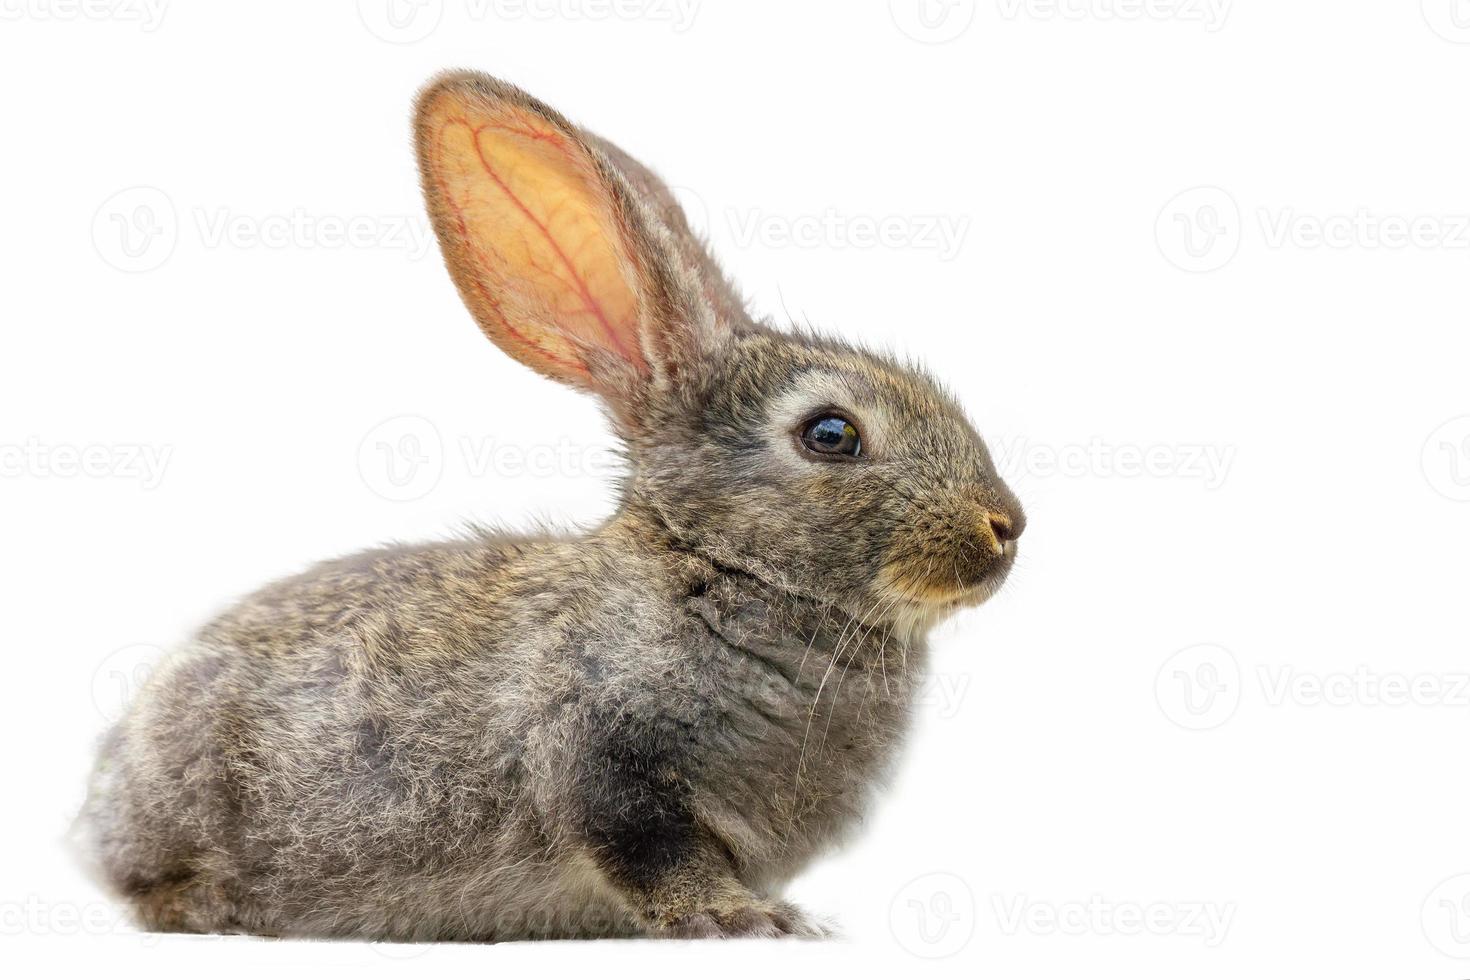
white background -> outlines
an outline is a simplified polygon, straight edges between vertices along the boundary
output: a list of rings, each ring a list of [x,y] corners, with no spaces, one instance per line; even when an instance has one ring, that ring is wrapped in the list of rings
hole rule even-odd
[[[1464,977],[1470,964],[1470,781],[1466,781],[1470,436],[1466,287],[1470,264],[1470,1],[1064,0],[889,0],[819,4],[654,0],[393,0],[325,4],[0,0],[2,322],[0,432],[5,758],[0,931],[17,976],[83,970],[228,978],[349,968],[361,977],[694,971],[716,978],[830,967],[846,975],[1229,977],[1258,974]],[[623,145],[669,178],[759,308],[924,358],[955,388],[1006,467],[1031,516],[1017,573],[998,598],[939,632],[930,693],[900,777],[858,841],[800,878],[792,895],[844,924],[846,944],[577,944],[423,948],[141,936],[74,867],[62,844],[97,737],[151,658],[233,597],[314,560],[388,540],[443,536],[462,519],[596,521],[612,507],[600,459],[609,442],[594,404],[537,378],[487,345],[462,309],[426,233],[408,139],[408,109],[417,86],[450,65],[501,74]]]

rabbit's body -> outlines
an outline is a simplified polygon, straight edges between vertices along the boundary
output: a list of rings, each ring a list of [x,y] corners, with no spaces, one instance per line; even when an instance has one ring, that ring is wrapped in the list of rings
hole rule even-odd
[[[824,928],[779,898],[780,886],[853,825],[895,755],[922,671],[924,636],[933,622],[991,595],[1010,571],[1025,518],[962,410],[921,371],[831,340],[753,321],[660,181],[630,157],[507,84],[463,72],[443,77],[422,95],[415,127],[425,192],[450,272],[483,331],[521,362],[603,398],[630,464],[616,515],[588,536],[526,539],[485,534],[452,543],[366,552],[266,588],[212,623],[159,670],[105,744],[84,816],[95,854],[109,881],[151,928],[384,938],[489,940],[541,936],[650,935],[820,935]]]
[[[601,882],[588,847],[603,838],[645,837],[639,848],[683,848],[691,817],[738,852],[741,881],[759,894],[781,884],[858,816],[903,727],[920,654],[889,625],[861,622],[671,544],[650,520],[628,511],[585,540],[479,539],[371,552],[334,562],[267,588],[212,623],[166,665],[114,736],[93,812],[111,815],[108,876],[135,899],[152,928],[455,940],[636,933],[640,926],[616,892]],[[664,822],[623,809],[663,794]]]

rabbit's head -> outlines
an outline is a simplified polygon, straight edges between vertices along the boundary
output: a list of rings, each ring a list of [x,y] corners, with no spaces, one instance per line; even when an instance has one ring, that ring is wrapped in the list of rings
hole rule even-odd
[[[920,370],[835,340],[755,323],[689,227],[665,186],[635,161],[510,85],[473,73],[453,73],[434,81],[420,97],[415,131],[424,190],[451,276],[483,331],[507,353],[545,375],[600,395],[630,455],[624,502],[656,516],[674,538],[716,562],[752,573],[793,593],[837,604],[863,616],[929,618],[987,597],[1006,577],[1025,521],[1019,503],[997,474],[988,451],[953,399]]]

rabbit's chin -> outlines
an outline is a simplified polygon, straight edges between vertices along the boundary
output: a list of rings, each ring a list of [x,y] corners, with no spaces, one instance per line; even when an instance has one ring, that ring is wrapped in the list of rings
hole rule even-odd
[[[998,592],[1008,577],[1013,563],[1008,561],[987,574],[977,582],[939,603],[946,614],[985,603]]]
[[[934,626],[961,610],[981,605],[997,593],[1005,582],[1014,564],[1014,550],[1010,550],[1003,561],[993,565],[978,579],[968,584],[947,583],[908,580],[892,575],[884,576],[883,589],[890,597],[890,608],[903,611],[896,617],[908,621],[919,629],[926,629]]]

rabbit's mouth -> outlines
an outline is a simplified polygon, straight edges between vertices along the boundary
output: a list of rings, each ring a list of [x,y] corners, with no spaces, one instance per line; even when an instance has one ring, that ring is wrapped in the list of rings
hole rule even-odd
[[[981,604],[994,595],[1004,583],[1015,561],[1017,550],[1016,541],[1001,542],[993,549],[983,551],[970,547],[958,548],[946,556],[916,550],[890,559],[885,565],[879,579],[880,588],[895,598],[926,609],[947,611]]]
[[[1007,578],[1018,554],[1018,540],[1026,526],[1025,514],[1009,492],[988,486],[959,488],[960,494],[936,494],[909,499],[911,506],[889,538],[877,582],[881,593],[929,613],[947,613],[962,607],[982,604],[998,591]]]

